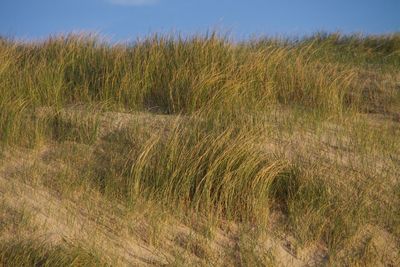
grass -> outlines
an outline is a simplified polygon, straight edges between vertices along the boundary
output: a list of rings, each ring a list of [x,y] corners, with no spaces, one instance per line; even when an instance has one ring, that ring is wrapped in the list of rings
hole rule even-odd
[[[95,35],[70,35],[53,37],[37,42],[24,42],[0,38],[0,193],[0,207],[20,213],[29,210],[34,229],[28,230],[28,224],[16,219],[12,211],[0,214],[0,264],[7,266],[155,265],[254,266],[287,265],[395,265],[399,263],[400,237],[399,161],[400,139],[400,43],[398,34],[375,36],[349,35],[319,33],[303,39],[277,39],[265,38],[236,42],[216,33],[191,37],[156,35],[128,44],[108,44]],[[56,231],[56,242],[48,236]]]
[[[101,262],[97,255],[94,255],[78,247],[76,248],[66,248],[59,246],[51,247],[47,244],[43,244],[39,241],[31,240],[26,241],[3,244],[1,248],[0,261],[5,266],[84,266],[107,266],[106,264]]]

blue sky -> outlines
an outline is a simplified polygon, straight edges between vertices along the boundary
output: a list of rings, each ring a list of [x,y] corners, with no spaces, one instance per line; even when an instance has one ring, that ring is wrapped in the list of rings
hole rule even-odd
[[[150,0],[0,0],[0,34],[23,39],[30,39],[43,38],[51,34],[82,31],[97,32],[115,41],[127,41],[156,32],[180,32],[184,34],[203,32],[207,30],[217,28],[223,31],[228,31],[237,38],[245,38],[257,34],[266,35],[297,36],[318,31],[340,31],[346,33],[356,32],[369,33],[379,33],[400,32],[400,0],[258,0]]]

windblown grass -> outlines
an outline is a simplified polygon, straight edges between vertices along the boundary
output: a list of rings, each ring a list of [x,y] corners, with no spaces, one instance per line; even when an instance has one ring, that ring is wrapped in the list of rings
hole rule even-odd
[[[225,110],[226,105],[236,106],[241,105],[249,106],[254,104],[265,105],[276,103],[295,104],[307,106],[316,106],[329,111],[341,111],[350,104],[344,102],[344,97],[356,89],[351,84],[357,73],[357,69],[336,64],[328,55],[309,57],[321,50],[316,44],[306,41],[289,47],[278,42],[258,45],[253,49],[253,43],[235,44],[214,34],[209,36],[201,36],[188,38],[156,36],[128,45],[118,45],[110,46],[93,36],[76,36],[54,37],[39,43],[22,43],[6,41],[2,44],[1,50],[2,66],[1,70],[2,94],[9,97],[26,99],[30,105],[61,106],[70,103],[85,103],[104,101],[116,106],[132,109],[154,109],[167,113],[189,113],[209,106]]]
[[[108,44],[96,36],[69,35],[49,38],[39,42],[21,42],[0,38],[0,145],[4,160],[0,165],[0,183],[3,175],[38,186],[57,196],[90,205],[93,194],[114,208],[115,220],[128,221],[117,230],[110,226],[110,234],[126,228],[131,230],[128,218],[143,206],[158,203],[155,214],[167,214],[195,228],[200,228],[184,216],[201,218],[201,227],[224,228],[229,221],[241,229],[234,238],[234,251],[224,253],[232,265],[266,265],[275,263],[276,255],[263,251],[261,236],[272,232],[279,236],[286,235],[292,238],[290,250],[298,261],[303,256],[323,264],[397,264],[398,260],[393,255],[399,251],[400,225],[399,175],[400,127],[400,41],[398,34],[378,36],[323,34],[297,40],[259,39],[238,43],[214,33],[208,35],[187,37],[154,35],[130,44]],[[73,244],[53,244],[19,235],[22,240],[10,239],[0,245],[0,265],[83,265],[112,264],[99,248],[89,251]],[[193,245],[187,237],[174,239],[184,243],[199,262],[216,263],[211,241],[196,237]],[[169,239],[161,234],[160,217],[149,226],[154,236],[143,239],[163,250]],[[35,159],[30,164],[9,162],[6,151],[22,150],[33,154]],[[180,252],[172,251],[175,263],[189,264]],[[317,248],[310,257],[305,251],[310,248]],[[387,247],[382,246],[380,236],[385,236]],[[157,237],[166,239],[158,242],[149,242]],[[213,231],[204,230],[212,237]]]

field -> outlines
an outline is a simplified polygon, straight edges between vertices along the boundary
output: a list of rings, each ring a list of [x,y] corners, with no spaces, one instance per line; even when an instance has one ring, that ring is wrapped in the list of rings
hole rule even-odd
[[[0,38],[0,266],[400,266],[400,34],[373,36],[316,33],[310,37],[295,39],[257,38],[239,42],[221,34],[211,33],[188,37],[176,35],[153,35],[129,44],[111,44],[94,35],[67,35],[31,42]]]

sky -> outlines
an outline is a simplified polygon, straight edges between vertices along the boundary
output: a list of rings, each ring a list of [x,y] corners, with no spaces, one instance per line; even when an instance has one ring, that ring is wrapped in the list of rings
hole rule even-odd
[[[400,0],[246,0],[104,0],[0,0],[0,35],[21,39],[40,39],[48,36],[76,32],[95,32],[113,41],[129,41],[146,36],[152,33],[175,33],[188,34],[203,33],[215,29],[240,39],[261,35],[284,36],[292,36],[296,37],[320,31],[333,32],[374,34],[400,32]]]

